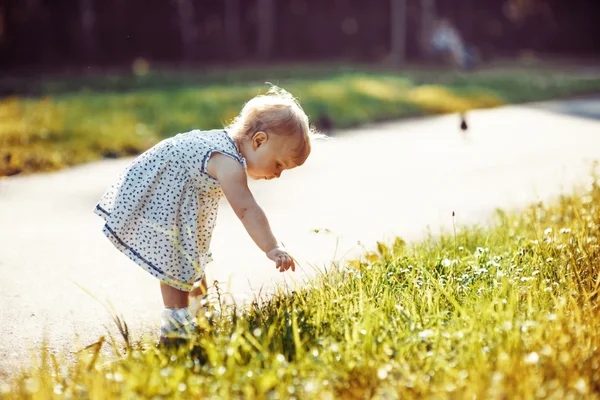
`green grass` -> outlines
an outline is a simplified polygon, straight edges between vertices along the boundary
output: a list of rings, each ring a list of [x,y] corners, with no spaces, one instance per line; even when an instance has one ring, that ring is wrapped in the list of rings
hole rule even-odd
[[[409,245],[399,238],[388,244],[380,243],[377,252],[367,253],[362,259],[331,267],[307,285],[292,292],[278,294],[241,312],[235,310],[213,321],[214,325],[199,321],[206,331],[187,346],[171,352],[159,351],[150,343],[137,343],[128,336],[127,342],[113,344],[117,360],[109,363],[93,349],[83,353],[77,362],[63,365],[41,348],[39,352],[43,366],[23,373],[1,389],[4,398],[206,398],[345,398],[478,398],[493,399],[522,398],[600,398],[600,180],[596,179],[582,194],[559,198],[554,204],[536,204],[515,215],[498,211],[491,227],[469,226]]]
[[[317,122],[321,114],[326,113],[336,128],[345,128],[368,122],[411,116],[453,112],[518,102],[546,99],[600,91],[600,75],[578,75],[572,71],[521,67],[491,67],[467,74],[458,71],[434,69],[410,69],[394,71],[362,67],[301,66],[293,67],[250,68],[221,71],[152,71],[142,74],[113,74],[64,78],[28,79],[0,79],[0,88],[5,92],[17,91],[17,95],[0,99],[0,176],[51,170],[104,158],[138,154],[163,138],[196,128],[205,129],[219,128],[231,121],[246,101],[267,89],[263,82],[269,81],[284,87],[298,97],[312,121]]]

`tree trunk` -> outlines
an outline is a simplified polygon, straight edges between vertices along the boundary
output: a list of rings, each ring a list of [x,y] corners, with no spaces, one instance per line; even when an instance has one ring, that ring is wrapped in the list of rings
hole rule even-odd
[[[183,56],[184,60],[188,60],[193,59],[196,53],[195,48],[196,31],[194,21],[194,8],[191,0],[177,0],[177,5],[179,20],[179,27],[180,35],[183,51]]]
[[[4,5],[0,4],[0,44],[2,44],[4,40],[5,34],[6,36],[5,19],[5,14]]]
[[[225,5],[225,21],[224,21],[229,49],[228,54],[231,59],[237,59],[240,55],[241,43],[240,26],[241,22],[240,19],[241,13],[239,0],[226,0]]]
[[[435,19],[435,0],[421,0],[421,26],[420,41],[421,53],[425,58],[429,58],[431,54],[429,43],[430,36],[432,32]]]
[[[258,42],[257,44],[258,54],[261,59],[267,59],[271,56],[273,43],[274,23],[274,0],[258,0],[258,10],[257,8],[258,16],[257,20],[258,26]]]
[[[96,21],[94,8],[93,7],[93,0],[80,0],[80,7],[81,27],[83,34],[83,45],[84,47],[83,52],[85,59],[85,61],[90,62],[94,61],[96,56],[96,47],[94,31]]]
[[[406,0],[391,0],[391,10],[390,14],[391,18],[390,22],[391,24],[391,61],[394,66],[399,66],[405,63],[406,57],[406,24],[407,20],[406,15],[407,7]]]

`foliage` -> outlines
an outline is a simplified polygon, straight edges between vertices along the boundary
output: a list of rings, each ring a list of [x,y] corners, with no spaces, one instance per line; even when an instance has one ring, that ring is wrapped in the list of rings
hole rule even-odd
[[[233,118],[247,100],[265,90],[264,82],[269,81],[284,87],[298,97],[311,120],[319,126],[325,117],[335,128],[345,128],[369,122],[417,115],[458,112],[508,103],[546,99],[600,90],[600,78],[593,76],[578,76],[556,71],[499,68],[466,74],[458,71],[422,70],[408,70],[400,72],[317,67],[286,71],[276,67],[271,70],[245,70],[203,74],[154,72],[144,76],[108,76],[101,78],[80,78],[32,83],[31,89],[45,97],[40,98],[12,97],[0,99],[0,176],[56,169],[85,162],[141,153],[161,139],[193,129],[214,129],[223,127]],[[18,81],[26,88],[28,83]]]

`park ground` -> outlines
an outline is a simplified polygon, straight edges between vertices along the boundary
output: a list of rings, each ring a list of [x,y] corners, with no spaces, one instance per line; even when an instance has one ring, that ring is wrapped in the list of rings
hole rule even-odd
[[[214,321],[190,348],[167,354],[152,348],[160,304],[156,282],[112,248],[100,232],[101,221],[91,213],[98,197],[131,158],[101,161],[53,173],[17,175],[0,181],[0,219],[7,223],[0,229],[2,281],[2,378],[0,396],[9,398],[62,397],[152,397],[187,398],[212,393],[224,397],[414,398],[419,397],[554,398],[598,397],[600,378],[598,296],[600,203],[598,180],[590,172],[600,144],[600,100],[596,98],[505,107],[468,112],[469,130],[460,132],[456,115],[365,125],[340,132],[333,141],[319,142],[307,164],[276,182],[253,182],[252,189],[280,236],[303,266],[295,275],[277,274],[247,237],[225,203],[213,244],[216,260],[208,274],[211,281],[216,279],[227,299],[231,296],[241,305],[264,293],[275,293],[259,305]],[[110,302],[129,327],[129,334],[122,337],[100,303]],[[75,352],[105,336],[105,344]],[[41,360],[43,369],[31,368]]]

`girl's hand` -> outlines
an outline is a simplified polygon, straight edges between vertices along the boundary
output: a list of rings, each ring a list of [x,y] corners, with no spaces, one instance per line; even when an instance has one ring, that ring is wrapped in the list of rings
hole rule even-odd
[[[280,272],[284,272],[291,268],[295,272],[295,263],[293,259],[285,250],[280,247],[276,247],[266,253],[267,257],[272,260],[276,263],[276,268],[278,268]]]

